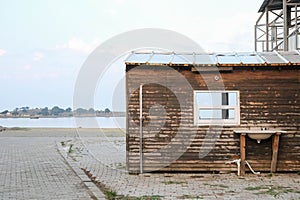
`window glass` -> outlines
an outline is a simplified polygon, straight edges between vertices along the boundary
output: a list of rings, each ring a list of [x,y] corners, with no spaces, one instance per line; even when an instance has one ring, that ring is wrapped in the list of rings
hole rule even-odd
[[[200,112],[199,117],[199,119],[204,119],[208,120],[213,119],[222,119],[222,109],[200,109],[199,112]]]
[[[239,103],[239,91],[219,91],[221,92],[215,91],[195,91],[195,117],[196,124],[208,124],[208,120],[212,124],[217,124],[221,121],[228,124],[239,124],[239,116],[240,112]]]
[[[229,97],[229,105],[232,106],[237,106],[237,93],[230,92],[228,93]]]
[[[201,92],[196,95],[198,105],[203,106],[211,106],[215,105],[216,106],[220,106],[222,101],[221,96],[222,98],[221,93],[215,93]]]
[[[234,119],[235,117],[235,109],[229,109],[229,117],[227,118],[231,119]]]

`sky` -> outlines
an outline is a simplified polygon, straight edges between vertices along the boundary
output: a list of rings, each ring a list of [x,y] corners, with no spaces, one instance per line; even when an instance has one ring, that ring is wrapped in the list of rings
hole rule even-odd
[[[254,25],[259,15],[257,11],[264,0],[230,0],[224,1],[190,0],[186,1],[180,0],[99,0],[28,0],[24,1],[10,0],[0,0],[0,89],[1,93],[0,110],[12,110],[17,107],[28,106],[32,108],[38,108],[58,106],[63,108],[72,107],[75,82],[81,67],[90,54],[97,46],[116,35],[136,29],[147,28],[160,28],[175,31],[184,35],[195,41],[207,52],[248,52],[254,50]],[[113,69],[106,79],[101,82],[95,95],[95,109],[112,108],[112,96],[116,86],[125,73],[125,67],[122,59],[113,64]],[[125,98],[121,90],[120,97]]]

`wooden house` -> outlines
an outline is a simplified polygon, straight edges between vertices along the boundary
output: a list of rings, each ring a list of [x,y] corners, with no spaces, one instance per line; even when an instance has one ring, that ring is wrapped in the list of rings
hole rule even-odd
[[[275,170],[285,172],[300,171],[300,55],[298,51],[290,52],[238,53],[217,54],[191,53],[132,52],[126,60],[127,121],[126,133],[127,165],[129,173],[139,173],[155,171],[172,172],[170,171],[202,172],[237,171],[237,165],[233,162],[244,158],[255,171],[271,171],[271,165]],[[270,130],[276,130],[271,136],[261,140],[251,139],[246,133],[245,141],[241,142],[241,134],[248,130],[263,130],[266,134]],[[279,142],[278,149],[274,143],[275,134],[278,133]],[[275,157],[277,162],[273,163]],[[240,150],[245,147],[245,151]],[[246,166],[246,171],[250,169]]]

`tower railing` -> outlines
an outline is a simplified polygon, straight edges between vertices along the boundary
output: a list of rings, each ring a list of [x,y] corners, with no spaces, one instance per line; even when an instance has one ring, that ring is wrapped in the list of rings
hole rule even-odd
[[[300,30],[299,32],[300,24],[300,4],[294,3],[290,3],[286,0],[283,0],[283,4],[282,9],[272,10],[266,5],[264,12],[262,12],[257,21],[255,25],[255,51],[267,52],[276,50],[277,51],[285,51],[300,50]]]

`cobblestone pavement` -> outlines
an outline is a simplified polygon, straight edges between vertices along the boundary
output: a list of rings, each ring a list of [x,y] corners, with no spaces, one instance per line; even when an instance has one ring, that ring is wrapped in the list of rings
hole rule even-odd
[[[82,172],[79,168],[84,168],[91,176],[93,180],[107,190],[116,192],[118,196],[129,197],[134,200],[138,197],[157,197],[151,199],[291,199],[300,200],[300,176],[295,173],[291,174],[266,174],[258,175],[248,174],[243,178],[238,177],[235,173],[227,174],[207,174],[177,173],[166,174],[150,173],[138,175],[129,175],[125,169],[126,154],[125,149],[125,137],[114,137],[121,134],[105,134],[109,137],[104,137],[95,130],[81,130],[81,138],[77,137],[73,130],[35,129],[36,130],[18,131],[13,132],[9,131],[0,134],[0,199],[92,199],[93,195],[99,192],[98,188],[91,189],[93,183]]]
[[[56,149],[56,141],[61,139],[54,137],[16,137],[11,130],[1,135],[0,140],[0,199],[81,199],[92,199],[93,196],[80,179],[65,161]]]
[[[235,173],[227,174],[201,174],[179,173],[166,174],[150,173],[138,175],[129,175],[125,170],[125,141],[124,137],[112,137],[108,138],[92,137],[91,138],[86,137],[75,143],[79,152],[74,152],[73,157],[78,161],[80,166],[88,171],[94,177],[96,181],[106,186],[109,190],[114,191],[121,196],[137,197],[150,196],[160,197],[162,199],[300,199],[300,176],[296,174],[263,174],[259,175],[247,174],[244,178],[238,177]],[[85,148],[79,143],[83,141]]]

